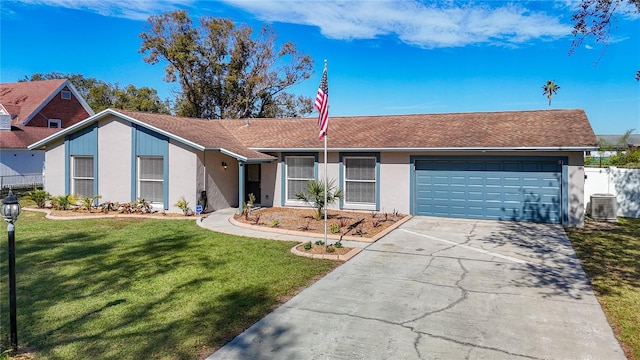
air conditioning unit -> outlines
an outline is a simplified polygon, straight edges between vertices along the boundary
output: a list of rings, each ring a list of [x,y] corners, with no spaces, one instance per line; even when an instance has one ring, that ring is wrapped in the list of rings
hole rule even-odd
[[[590,204],[590,213],[592,218],[597,221],[617,221],[617,207],[616,196],[612,194],[592,194]]]

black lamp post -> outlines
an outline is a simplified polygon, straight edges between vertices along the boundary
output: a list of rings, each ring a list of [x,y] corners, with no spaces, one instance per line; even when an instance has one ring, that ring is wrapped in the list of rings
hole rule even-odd
[[[16,299],[15,255],[15,228],[14,223],[17,219],[20,213],[21,208],[17,198],[13,194],[10,189],[8,196],[2,201],[1,212],[4,219],[8,224],[9,265],[9,276],[10,298],[9,304],[10,310],[10,339],[12,348],[14,353],[18,351],[17,328]]]

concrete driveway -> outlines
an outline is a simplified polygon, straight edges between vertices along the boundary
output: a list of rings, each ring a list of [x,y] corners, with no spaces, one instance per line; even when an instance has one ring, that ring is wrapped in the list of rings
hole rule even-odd
[[[357,256],[287,302],[212,355],[207,359],[540,359],[626,359],[592,291],[562,227],[555,225],[416,217],[366,249]]]

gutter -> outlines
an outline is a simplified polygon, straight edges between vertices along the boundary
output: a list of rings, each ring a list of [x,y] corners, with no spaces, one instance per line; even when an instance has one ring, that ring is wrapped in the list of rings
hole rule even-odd
[[[337,148],[328,148],[329,151],[338,152],[369,152],[373,151],[382,152],[470,152],[488,152],[486,151],[497,152],[526,151],[548,152],[551,151],[594,151],[598,150],[598,146],[570,146],[568,147],[560,146],[554,147],[469,147],[463,148],[447,147],[433,148],[435,147],[421,148]],[[259,152],[295,152],[324,151],[324,148],[249,148]]]

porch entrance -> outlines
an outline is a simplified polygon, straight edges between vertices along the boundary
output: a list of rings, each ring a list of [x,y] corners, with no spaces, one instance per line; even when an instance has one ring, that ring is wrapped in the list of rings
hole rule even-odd
[[[244,201],[248,202],[250,193],[253,193],[255,197],[255,204],[260,204],[261,200],[261,186],[260,182],[261,176],[261,164],[246,164],[245,189],[245,199]]]

